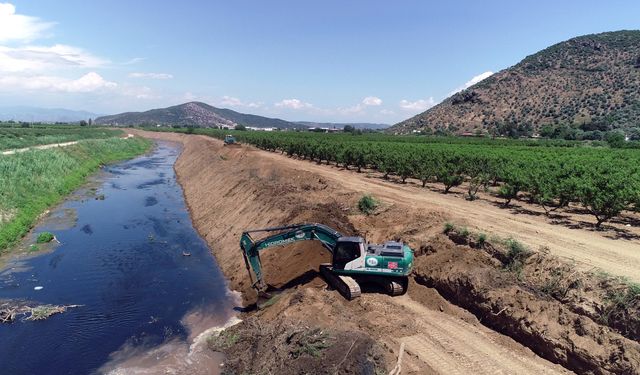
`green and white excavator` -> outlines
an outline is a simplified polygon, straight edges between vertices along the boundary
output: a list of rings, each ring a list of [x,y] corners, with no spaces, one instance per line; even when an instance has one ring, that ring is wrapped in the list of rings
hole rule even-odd
[[[351,300],[361,295],[360,284],[365,283],[374,283],[383,287],[387,293],[394,296],[405,293],[408,285],[408,276],[412,269],[413,257],[413,252],[408,245],[400,242],[388,241],[382,244],[367,244],[362,237],[347,237],[327,226],[315,223],[308,223],[244,231],[240,241],[241,251],[254,288],[260,297],[266,295],[267,285],[263,278],[260,256],[261,251],[271,247],[288,245],[295,242],[313,240],[319,241],[332,255],[332,262],[328,264],[321,264],[319,269],[321,274],[329,285],[340,292],[346,299]],[[270,233],[267,237],[257,240],[252,239],[252,235],[257,233]]]

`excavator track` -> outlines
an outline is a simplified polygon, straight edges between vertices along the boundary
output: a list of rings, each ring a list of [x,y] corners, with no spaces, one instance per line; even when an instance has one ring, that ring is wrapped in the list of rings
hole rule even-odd
[[[353,278],[347,276],[339,275],[334,273],[330,264],[321,264],[319,268],[321,274],[328,284],[335,289],[348,300],[352,300],[359,297],[361,294],[360,286],[358,284]]]
[[[405,290],[404,286],[400,283],[395,281],[389,281],[387,285],[387,293],[392,296],[396,296],[404,294]]]

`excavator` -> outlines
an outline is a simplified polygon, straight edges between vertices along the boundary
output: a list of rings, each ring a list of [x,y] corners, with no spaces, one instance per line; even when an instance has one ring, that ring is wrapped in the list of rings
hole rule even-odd
[[[233,135],[228,134],[230,135],[225,135],[223,146],[240,146],[240,142],[239,144],[236,139]]]
[[[247,270],[253,287],[257,291],[259,299],[267,295],[267,285],[264,280],[260,258],[261,251],[272,247],[283,246],[300,241],[318,241],[332,254],[332,262],[328,264],[320,264],[319,269],[321,274],[328,284],[349,300],[359,297],[361,293],[360,283],[377,284],[385,289],[387,293],[393,296],[405,294],[408,283],[408,276],[412,269],[413,257],[413,252],[409,246],[401,242],[387,241],[382,244],[374,244],[366,243],[362,237],[348,237],[325,225],[316,223],[305,223],[292,225],[251,230],[242,233],[240,245]],[[267,233],[266,237],[256,240],[251,235]]]

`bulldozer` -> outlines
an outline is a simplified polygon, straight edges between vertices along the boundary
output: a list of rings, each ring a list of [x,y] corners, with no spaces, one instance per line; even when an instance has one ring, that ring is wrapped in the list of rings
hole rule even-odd
[[[320,264],[319,271],[326,282],[348,300],[356,299],[361,293],[360,284],[376,284],[393,296],[405,294],[408,284],[408,276],[411,272],[414,255],[411,248],[402,242],[388,241],[381,244],[372,244],[357,236],[344,236],[339,232],[325,225],[316,223],[304,223],[292,225],[244,231],[241,236],[240,245],[245,263],[252,285],[258,295],[258,299],[268,297],[268,287],[263,278],[260,256],[261,251],[272,247],[288,245],[300,241],[318,241],[331,253],[332,261],[327,264]],[[256,240],[251,236],[258,233],[267,233],[266,237]]]

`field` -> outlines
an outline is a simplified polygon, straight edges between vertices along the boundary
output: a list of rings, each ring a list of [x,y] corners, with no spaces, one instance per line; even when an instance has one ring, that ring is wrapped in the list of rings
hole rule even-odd
[[[637,241],[609,238],[606,231],[554,224],[543,215],[522,215],[494,204],[487,197],[473,201],[463,200],[459,186],[442,195],[442,187],[422,188],[419,180],[407,180],[404,185],[396,174],[385,181],[382,172],[364,168],[362,173],[340,167],[248,147],[224,147],[219,140],[201,136],[141,132],[137,134],[182,142],[184,148],[175,168],[196,228],[210,245],[233,290],[241,292],[247,306],[255,296],[238,250],[238,237],[242,230],[301,222],[321,222],[344,233],[361,235],[374,242],[398,238],[415,249],[416,259],[408,295],[397,297],[365,292],[359,300],[348,302],[324,284],[317,272],[317,265],[330,259],[323,247],[309,242],[265,251],[261,256],[267,283],[284,291],[267,310],[243,314],[243,322],[227,330],[221,340],[212,340],[210,346],[227,354],[225,368],[238,373],[270,372],[282,373],[292,369],[341,367],[355,373],[372,372],[359,358],[376,358],[375,371],[387,373],[395,364],[401,343],[406,343],[402,374],[460,373],[563,373],[566,368],[580,373],[635,373],[639,367],[640,351],[637,312],[640,307],[640,288],[612,276],[622,272],[638,282]],[[381,204],[367,215],[358,208],[358,201],[368,192]],[[321,341],[333,343],[329,349],[313,349],[319,332]],[[314,356],[291,357],[300,347],[314,351]],[[338,353],[353,352],[344,363]],[[513,206],[530,207],[527,201],[513,202]],[[595,271],[593,260],[606,271]]]
[[[121,133],[101,130],[83,129],[64,129],[56,140],[75,140],[79,137],[88,138],[112,138],[84,140],[72,146],[43,150],[33,150],[12,155],[0,156],[0,230],[0,253],[4,251],[27,233],[39,215],[49,207],[59,202],[66,195],[81,185],[87,176],[99,168],[103,164],[132,157],[148,149],[150,142],[140,139],[124,139],[111,137]],[[30,137],[29,142],[20,145],[46,143],[43,139]],[[52,129],[46,129],[44,139],[51,141],[50,134]]]
[[[481,191],[502,198],[505,208],[518,199],[539,205],[547,214],[569,209],[573,205],[579,205],[594,218],[596,228],[617,217],[625,211],[636,211],[640,205],[640,151],[633,149],[613,149],[598,143],[587,143],[566,141],[444,138],[432,137],[404,137],[380,135],[320,134],[297,132],[234,132],[239,140],[269,151],[278,151],[298,158],[355,169],[359,172],[365,169],[380,171],[385,179],[395,175],[404,183],[408,179],[418,179],[423,187],[428,183],[438,183],[446,194],[453,188],[464,184],[467,200],[475,200]],[[220,138],[229,132],[197,128],[196,132]]]
[[[103,139],[122,135],[122,131],[103,128],[55,125],[56,126],[37,125],[33,125],[29,127],[20,127],[13,124],[4,124],[0,123],[0,151],[23,148],[38,145],[60,143],[85,139]]]

